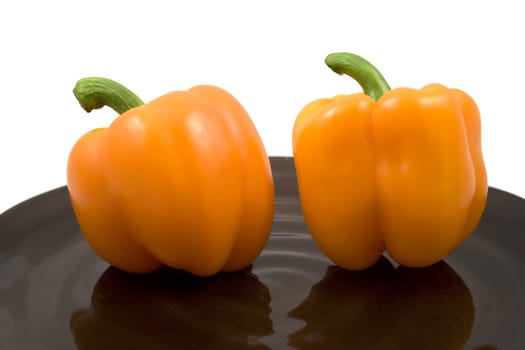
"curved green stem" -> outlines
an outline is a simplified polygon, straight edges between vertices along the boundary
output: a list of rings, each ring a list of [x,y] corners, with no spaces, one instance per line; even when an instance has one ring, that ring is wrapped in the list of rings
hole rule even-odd
[[[377,100],[385,93],[391,89],[385,79],[376,67],[360,56],[350,53],[340,52],[342,53],[334,53],[330,54],[326,57],[325,62],[335,73],[348,75],[356,80],[363,89],[364,93],[376,100]]]
[[[83,109],[89,113],[94,109],[99,109],[105,106],[108,106],[120,114],[125,112],[130,109],[144,104],[140,98],[121,84],[115,81],[106,78],[96,77],[89,77],[78,80],[74,88],[73,92]]]

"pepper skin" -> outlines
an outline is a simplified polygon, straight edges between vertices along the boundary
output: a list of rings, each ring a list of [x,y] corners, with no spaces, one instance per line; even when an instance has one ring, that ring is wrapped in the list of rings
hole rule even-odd
[[[82,233],[94,252],[110,264],[128,272],[147,273],[166,266],[187,271],[198,276],[209,276],[221,271],[239,270],[251,264],[261,252],[268,240],[273,222],[274,202],[274,187],[269,160],[263,144],[255,127],[247,113],[236,99],[226,91],[214,86],[197,86],[185,91],[170,92],[145,104],[130,91],[112,80],[101,78],[80,79],[74,90],[75,95],[86,111],[108,105],[120,114],[109,127],[92,130],[81,137],[70,151],[67,167],[67,181],[72,205]]]
[[[477,226],[485,208],[488,190],[487,177],[481,146],[481,125],[479,111],[473,99],[463,91],[447,88],[440,84],[431,84],[420,89],[403,88],[391,89],[378,70],[362,57],[348,53],[335,53],[327,56],[326,64],[337,73],[350,75],[360,84],[364,92],[313,101],[304,107],[297,117],[293,129],[293,149],[302,211],[311,235],[325,255],[338,265],[346,269],[359,270],[372,266],[385,251],[395,262],[408,267],[425,267],[440,261],[465,241]]]

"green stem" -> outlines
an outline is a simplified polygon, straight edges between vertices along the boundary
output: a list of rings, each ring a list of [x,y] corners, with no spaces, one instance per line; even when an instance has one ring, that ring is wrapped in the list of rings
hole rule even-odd
[[[383,76],[376,67],[371,64],[370,62],[359,56],[354,54],[341,52],[342,53],[334,53],[330,54],[326,57],[325,62],[335,73],[348,75],[356,80],[363,89],[364,93],[376,100],[377,100],[385,93],[391,89]]]
[[[125,112],[130,109],[144,104],[140,98],[121,84],[115,81],[106,78],[96,77],[88,77],[79,80],[74,87],[73,92],[83,109],[89,113],[94,109],[99,109],[105,106],[108,106],[120,114]]]

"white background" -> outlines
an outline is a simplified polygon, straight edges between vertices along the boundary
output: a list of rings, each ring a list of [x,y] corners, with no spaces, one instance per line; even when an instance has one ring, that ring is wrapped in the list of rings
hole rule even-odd
[[[1,157],[0,212],[30,197],[65,184],[66,162],[69,151],[79,136],[93,128],[108,125],[116,115],[109,108],[86,114],[75,100],[71,90],[79,78],[95,75],[115,79],[133,90],[146,102],[171,90],[184,90],[196,84],[215,84],[231,92],[245,107],[255,122],[270,155],[291,155],[291,132],[295,116],[305,104],[316,98],[361,91],[352,78],[335,75],[324,64],[325,55],[337,51],[349,51],[365,56],[381,70],[391,87],[403,86],[418,87],[435,82],[463,89],[475,98],[482,113],[483,145],[490,185],[525,197],[524,149],[525,89],[525,24],[522,7],[519,1],[301,1],[90,1],[47,1],[3,1],[0,6],[0,103],[1,109],[0,146]]]

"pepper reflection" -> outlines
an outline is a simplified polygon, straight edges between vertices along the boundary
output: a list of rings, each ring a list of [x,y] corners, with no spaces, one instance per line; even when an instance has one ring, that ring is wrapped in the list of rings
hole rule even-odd
[[[237,272],[223,273],[207,278],[200,278],[181,271],[166,269],[147,275],[135,275],[110,267],[102,274],[93,290],[90,310],[78,310],[71,316],[70,325],[77,347],[82,350],[130,349],[269,349],[257,341],[260,337],[274,333],[270,317],[270,292],[248,268]]]
[[[435,350],[461,349],[469,338],[473,326],[475,310],[472,297],[468,288],[452,268],[442,261],[427,268],[413,269],[399,266],[396,270],[384,256],[373,266],[365,271],[353,272],[334,266],[328,268],[323,279],[313,286],[309,294],[301,304],[290,312],[289,316],[306,322],[305,327],[289,336],[289,346],[302,350],[325,349],[422,349]]]

